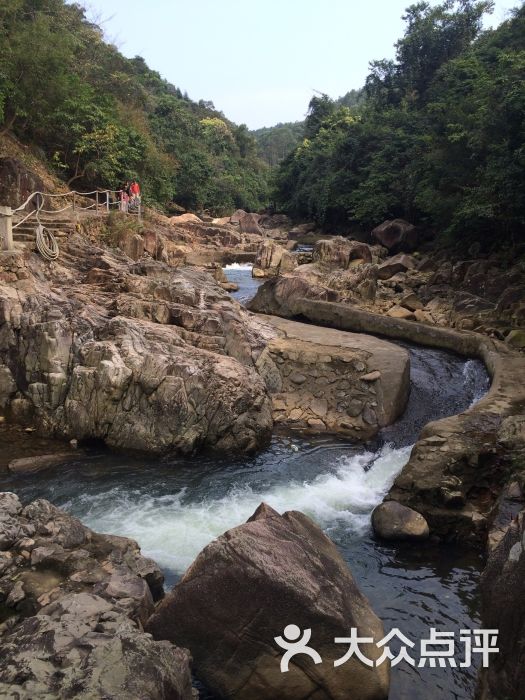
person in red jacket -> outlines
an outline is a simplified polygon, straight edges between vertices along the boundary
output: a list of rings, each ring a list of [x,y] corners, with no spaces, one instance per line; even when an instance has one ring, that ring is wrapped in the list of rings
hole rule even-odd
[[[132,198],[136,200],[140,200],[140,187],[137,181],[133,180],[130,187],[130,194]]]

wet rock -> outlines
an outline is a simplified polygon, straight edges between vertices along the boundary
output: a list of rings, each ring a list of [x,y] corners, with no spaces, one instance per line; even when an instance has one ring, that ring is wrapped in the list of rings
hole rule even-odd
[[[375,508],[372,514],[372,524],[375,534],[383,539],[390,540],[417,540],[429,538],[429,529],[428,524],[423,516],[412,509],[402,505],[395,501],[386,501]]]
[[[25,458],[19,458],[11,461],[8,465],[8,470],[13,473],[34,473],[49,468],[59,466],[75,458],[76,455],[69,453],[60,453],[56,454],[41,455]]]
[[[391,424],[404,409],[409,389],[409,357],[403,349],[371,337],[345,333],[272,317],[265,317],[278,334],[267,346],[259,357],[256,366],[272,396],[275,420],[294,429],[320,430],[365,439],[375,434],[381,426]]]
[[[525,609],[523,602],[525,595],[525,511],[521,511],[508,527],[506,533],[490,554],[480,584],[482,607],[482,628],[499,630],[497,645],[499,652],[490,654],[489,668],[482,668],[480,673],[479,696],[482,700],[495,700],[501,698],[519,698],[525,686],[525,651],[522,643],[525,636]]]
[[[228,531],[205,548],[148,622],[147,629],[157,639],[166,639],[191,648],[197,672],[209,688],[223,697],[234,697],[240,700],[305,700],[313,697],[324,700],[358,697],[363,700],[388,697],[389,671],[387,664],[372,669],[353,659],[334,669],[334,661],[344,655],[344,649],[334,643],[334,638],[347,635],[350,627],[357,627],[360,636],[368,636],[377,641],[383,634],[383,627],[358,589],[349,570],[335,546],[314,523],[301,513],[289,512],[282,516],[263,504],[247,523]],[[312,645],[322,657],[322,663],[316,664],[306,655],[295,656],[286,673],[280,672],[281,649],[275,641],[289,624],[312,630]],[[377,658],[379,650],[374,644],[364,644],[361,649],[370,659]]]
[[[14,493],[0,493],[0,594],[2,601],[2,624],[0,628],[0,696],[27,698],[83,697],[90,698],[177,698],[189,700],[192,696],[188,653],[165,642],[155,642],[143,632],[143,625],[152,612],[154,601],[163,596],[163,575],[153,561],[142,556],[134,540],[95,533],[74,518],[41,498],[23,507]]]

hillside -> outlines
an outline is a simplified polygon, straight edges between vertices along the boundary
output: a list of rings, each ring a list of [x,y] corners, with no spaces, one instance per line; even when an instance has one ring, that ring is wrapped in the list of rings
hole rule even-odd
[[[457,244],[513,245],[520,242],[525,221],[525,82],[525,9],[524,5],[496,29],[482,32],[482,18],[492,3],[461,0],[432,7],[422,2],[407,9],[405,35],[396,43],[396,60],[372,62],[363,99],[355,110],[324,95],[313,97],[305,123],[305,140],[280,164],[274,200],[290,216],[306,219],[313,218],[325,227],[341,226],[353,230],[369,230],[386,219],[404,218]]]
[[[96,186],[116,188],[126,179],[139,178],[147,203],[165,206],[172,202],[186,208],[221,214],[239,207],[254,210],[265,204],[267,199],[266,164],[257,156],[257,147],[246,126],[233,124],[208,101],[195,102],[148,67],[142,57],[126,58],[113,46],[104,41],[102,29],[88,20],[80,5],[68,5],[62,0],[4,0],[0,7],[0,134],[11,133],[28,146],[70,187],[91,189]]]
[[[277,166],[287,155],[296,148],[303,138],[304,130],[304,122],[289,122],[285,123],[280,123],[271,127],[264,127],[250,132],[257,142],[259,155],[271,167]]]

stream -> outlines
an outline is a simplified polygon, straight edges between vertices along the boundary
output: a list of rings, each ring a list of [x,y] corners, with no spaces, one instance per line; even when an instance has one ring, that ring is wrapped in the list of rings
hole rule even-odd
[[[275,434],[268,448],[254,456],[219,457],[207,454],[191,457],[141,458],[98,452],[55,471],[28,476],[1,475],[0,488],[17,492],[25,502],[42,496],[70,512],[97,531],[134,537],[145,555],[154,558],[164,571],[170,588],[205,545],[222,532],[245,521],[263,500],[279,511],[298,509],[313,518],[337,544],[361,589],[388,630],[396,627],[416,643],[434,627],[444,632],[479,626],[477,586],[483,563],[479,553],[450,547],[408,544],[392,547],[378,543],[371,534],[370,515],[408,458],[419,431],[428,421],[460,412],[480,398],[488,388],[488,376],[482,363],[438,350],[406,345],[411,353],[411,396],[404,416],[365,446],[325,436],[307,438],[292,434]],[[474,696],[476,668],[415,668],[403,662],[392,669],[390,700],[470,699]],[[243,303],[253,296],[260,281],[251,279],[250,266],[233,264],[225,269],[228,278],[241,286],[234,296]]]

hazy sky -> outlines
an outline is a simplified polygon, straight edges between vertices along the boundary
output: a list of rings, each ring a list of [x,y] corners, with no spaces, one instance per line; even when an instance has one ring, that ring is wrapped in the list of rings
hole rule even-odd
[[[254,128],[303,119],[312,93],[316,90],[337,97],[363,85],[370,60],[394,56],[393,44],[402,35],[404,24],[400,17],[411,0],[248,0],[86,0],[77,0],[88,8],[88,16],[103,26],[107,40],[115,44],[127,56],[142,55],[150,67],[195,99],[210,100],[232,120]],[[487,26],[495,26],[505,18],[509,9],[518,5],[518,0],[496,0],[496,11],[487,21]]]

